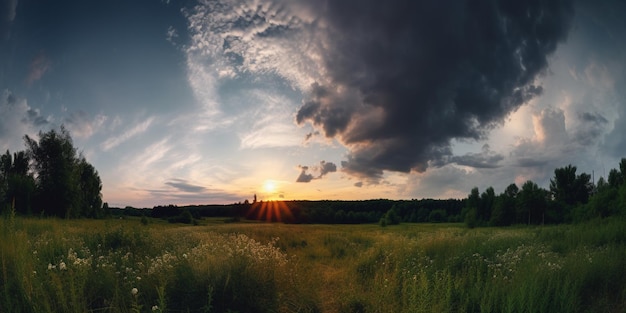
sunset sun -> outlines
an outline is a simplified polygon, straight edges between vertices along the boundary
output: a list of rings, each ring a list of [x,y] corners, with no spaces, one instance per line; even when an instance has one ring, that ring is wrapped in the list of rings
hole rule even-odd
[[[263,187],[264,191],[268,193],[272,193],[276,191],[276,184],[275,182],[271,180],[267,180],[266,182],[265,180]]]

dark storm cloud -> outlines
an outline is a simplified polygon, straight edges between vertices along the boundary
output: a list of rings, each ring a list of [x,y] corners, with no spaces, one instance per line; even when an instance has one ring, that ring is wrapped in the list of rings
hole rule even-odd
[[[626,132],[626,89],[626,72],[623,67],[626,62],[626,43],[623,39],[626,35],[626,19],[623,18],[626,11],[626,2],[618,0],[608,0],[604,1],[581,1],[577,3],[588,18],[585,23],[579,29],[587,31],[587,36],[595,49],[590,50],[588,58],[601,57],[607,66],[608,73],[613,79],[615,96],[618,102],[616,115],[610,117],[616,117],[613,121],[613,127],[604,138],[601,149],[605,153],[618,159],[626,156],[626,141],[623,136]]]
[[[185,180],[181,179],[173,179],[169,181],[165,183],[165,184],[175,188],[179,190],[180,191],[192,193],[198,193],[203,192],[207,189],[205,187],[201,186],[194,185],[189,183]]]
[[[600,114],[596,113],[585,112],[579,114],[579,119],[582,121],[598,125],[599,124],[604,124],[608,123],[608,121],[605,117]]]
[[[582,145],[586,146],[591,145],[597,143],[598,139],[605,134],[607,126],[609,122],[605,117],[600,114],[596,113],[585,112],[583,113],[579,113],[578,117],[582,124],[574,136],[575,140]]]
[[[320,179],[329,173],[336,172],[338,167],[332,162],[321,161],[319,166],[313,166],[312,170],[316,172],[320,171],[319,172],[319,176],[315,176],[307,172],[311,169],[307,166],[299,166],[300,171],[299,175],[295,182],[303,182],[307,183],[315,179]]]
[[[334,163],[330,162],[322,161],[320,163],[320,174],[319,178],[320,178],[329,173],[336,172],[337,168],[337,167]]]
[[[543,91],[541,86],[534,86],[535,78],[547,69],[547,58],[567,36],[573,11],[570,1],[356,1],[328,1],[316,8],[328,26],[328,46],[324,59],[329,81],[313,85],[310,94],[296,115],[298,124],[309,123],[323,131],[324,136],[337,138],[351,150],[343,164],[344,171],[374,181],[380,179],[384,170],[405,172],[426,170],[429,165],[439,166],[451,161],[483,166],[498,163],[500,155],[484,161],[477,156],[451,157],[450,140],[454,138],[481,139],[510,113]]]
[[[319,132],[317,131],[313,131],[315,132],[311,132],[307,134],[306,133],[305,140],[305,141],[309,141],[313,136],[315,136],[319,135]]]
[[[548,160],[541,159],[527,158],[518,158],[517,161],[517,165],[521,167],[542,167],[548,164]]]
[[[498,168],[499,164],[498,163],[504,159],[503,155],[495,153],[491,151],[489,145],[484,145],[481,153],[469,153],[462,156],[455,156],[451,158],[451,161],[457,164],[476,168]]]
[[[312,174],[307,173],[308,169],[309,169],[308,166],[299,166],[300,170],[301,170],[300,174],[296,180],[296,182],[300,182],[307,183],[311,181],[314,178]]]

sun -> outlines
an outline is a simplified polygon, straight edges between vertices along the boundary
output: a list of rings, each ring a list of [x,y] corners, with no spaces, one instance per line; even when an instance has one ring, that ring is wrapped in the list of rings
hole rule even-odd
[[[266,180],[264,183],[263,187],[265,192],[270,193],[272,193],[276,191],[276,184],[274,181],[270,180]]]

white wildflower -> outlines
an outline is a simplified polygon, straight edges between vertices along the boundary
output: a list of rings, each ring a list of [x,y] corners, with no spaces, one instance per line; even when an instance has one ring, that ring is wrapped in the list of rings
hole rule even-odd
[[[131,293],[134,297],[135,296],[138,294],[138,289],[136,288],[132,288]]]
[[[59,264],[59,270],[67,270],[67,268],[65,262],[61,261]]]
[[[160,308],[156,305],[152,306],[152,311],[156,311]]]

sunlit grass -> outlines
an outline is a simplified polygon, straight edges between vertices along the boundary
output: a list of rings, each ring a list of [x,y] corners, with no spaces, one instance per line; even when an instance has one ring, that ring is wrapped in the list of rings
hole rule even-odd
[[[382,228],[376,225],[292,225],[277,223],[223,223],[220,219],[203,220],[200,226],[183,226],[155,220],[143,226],[139,219],[111,220],[73,220],[4,218],[0,235],[0,307],[2,312],[623,312],[626,307],[626,248],[625,221],[617,219],[597,221],[582,225],[538,227],[467,229],[457,224],[404,224]]]

